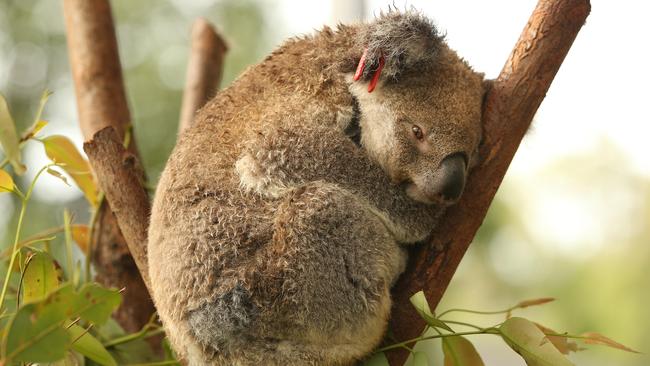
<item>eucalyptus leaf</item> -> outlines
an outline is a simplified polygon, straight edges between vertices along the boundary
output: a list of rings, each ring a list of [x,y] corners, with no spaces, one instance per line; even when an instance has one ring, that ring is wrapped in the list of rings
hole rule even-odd
[[[532,322],[526,319],[518,317],[514,317],[507,320],[499,327],[499,331],[503,339],[512,349],[523,357],[527,365],[532,366],[568,366],[573,365],[548,339],[544,333]]]
[[[0,93],[0,144],[7,158],[14,169],[15,173],[21,175],[25,172],[26,168],[21,162],[21,156],[19,144],[20,142],[19,138],[16,132],[15,124],[10,112],[4,96]]]
[[[63,326],[69,319],[81,318],[92,323],[100,324],[105,322],[121,301],[121,296],[118,291],[106,289],[96,284],[92,283],[83,286],[80,291],[76,292],[71,284],[65,284],[49,295],[41,302],[27,304],[20,308],[7,327],[2,346],[3,357],[7,364],[14,361],[35,362],[52,362],[63,358],[66,350],[70,347],[72,339],[69,333]]]
[[[59,286],[59,280],[58,275],[54,261],[50,254],[43,252],[37,251],[31,253],[27,260],[23,275],[22,289],[23,299],[23,303],[27,303],[37,301],[44,298]]]
[[[415,308],[418,313],[426,323],[430,326],[439,328],[443,329],[454,332],[449,326],[439,319],[436,318],[430,308],[423,291],[419,291],[410,298],[410,301]]]
[[[2,349],[2,355],[8,365],[15,361],[32,362],[52,362],[62,359],[65,355],[71,341],[70,336],[61,325],[67,316],[62,307],[55,311],[45,312],[41,304],[32,303],[21,307],[7,327]]]
[[[5,171],[6,170],[0,169],[0,193],[5,192],[10,192],[14,191],[14,182],[10,174]]]
[[[363,366],[390,366],[389,362],[384,352],[380,352],[374,354],[368,359],[364,362]]]
[[[72,178],[84,194],[89,203],[95,208],[98,204],[98,191],[97,186],[93,179],[88,161],[83,157],[75,146],[67,137],[58,135],[52,135],[41,140],[44,146],[46,154],[53,162],[61,164],[61,166]]]
[[[86,283],[81,288],[77,299],[80,303],[79,312],[78,316],[94,324],[99,325],[103,324],[107,321],[114,310],[118,307],[121,302],[122,297],[118,291],[105,288],[95,283]]]
[[[442,338],[442,345],[444,357],[444,366],[485,366],[480,356],[471,342],[463,336],[451,336]]]
[[[413,352],[412,357],[412,366],[428,366],[429,364],[428,358],[426,354],[423,352]]]
[[[73,341],[72,345],[72,349],[94,361],[104,366],[116,366],[117,364],[115,360],[109,352],[105,348],[100,341],[96,339],[93,335],[89,333],[83,328],[76,324],[73,324],[67,329]]]

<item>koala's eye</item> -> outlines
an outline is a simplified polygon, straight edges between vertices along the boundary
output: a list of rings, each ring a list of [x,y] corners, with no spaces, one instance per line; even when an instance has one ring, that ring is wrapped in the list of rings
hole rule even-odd
[[[418,140],[422,140],[424,136],[424,135],[421,128],[419,126],[415,125],[412,126],[412,131],[414,135]]]

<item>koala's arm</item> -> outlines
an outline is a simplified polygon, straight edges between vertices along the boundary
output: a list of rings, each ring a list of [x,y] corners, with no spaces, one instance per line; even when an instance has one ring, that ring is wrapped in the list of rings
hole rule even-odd
[[[323,181],[336,184],[368,200],[373,211],[385,224],[399,243],[414,243],[425,239],[433,227],[438,216],[438,211],[409,199],[400,187],[392,184],[384,171],[370,160],[364,150],[360,147],[346,134],[345,125],[334,121],[337,116],[314,116],[312,113],[290,127],[276,127],[270,124],[255,133],[255,137],[248,142],[235,166],[242,187],[248,191],[271,198],[280,198],[291,189],[310,182]]]

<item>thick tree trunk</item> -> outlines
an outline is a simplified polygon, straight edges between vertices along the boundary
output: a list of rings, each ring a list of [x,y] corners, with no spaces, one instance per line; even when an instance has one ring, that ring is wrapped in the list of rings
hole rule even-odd
[[[98,131],[108,126],[114,128],[122,142],[130,124],[131,119],[127,104],[110,6],[108,0],[63,0],[69,55],[75,85],[80,126],[86,139],[90,139]],[[137,331],[149,320],[155,309],[121,232],[116,219],[111,210],[110,201],[102,204],[98,209],[98,217],[91,240],[93,264],[97,271],[97,280],[107,286],[125,288],[123,302],[115,315],[116,320],[128,331]],[[129,151],[137,157],[137,149],[132,138],[129,145]]]
[[[461,260],[482,222],[498,188],[519,145],[561,64],[590,11],[590,0],[540,0],[498,78],[493,81],[485,101],[483,118],[484,134],[480,151],[482,162],[472,172],[468,180],[465,192],[459,203],[448,210],[442,219],[430,245],[420,247],[412,252],[409,265],[393,290],[394,308],[391,319],[391,328],[397,340],[406,340],[419,336],[425,325],[409,302],[410,296],[423,289],[432,309],[438,304]],[[400,349],[388,354],[392,365],[401,365],[409,353]]]

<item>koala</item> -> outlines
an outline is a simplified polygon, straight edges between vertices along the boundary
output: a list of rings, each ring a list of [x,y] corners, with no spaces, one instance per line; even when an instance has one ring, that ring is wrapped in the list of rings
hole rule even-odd
[[[353,365],[368,355],[382,341],[391,309],[390,289],[405,267],[408,247],[428,239],[444,209],[460,199],[469,169],[476,161],[481,135],[481,115],[484,79],[450,48],[431,21],[416,11],[389,11],[369,23],[325,28],[308,36],[289,40],[258,64],[251,67],[197,113],[194,125],[181,135],[159,180],[150,221],[148,249],[152,296],[174,350],[191,365]]]

